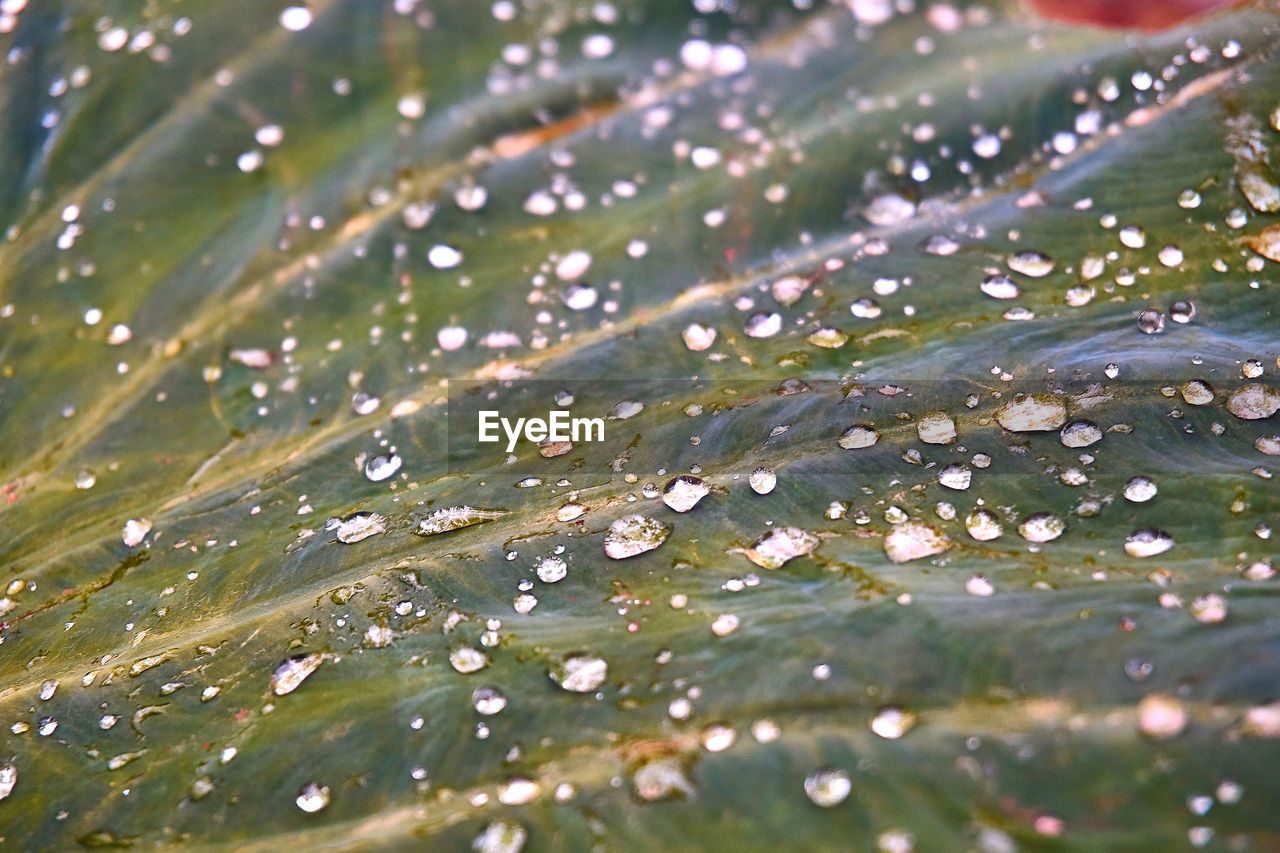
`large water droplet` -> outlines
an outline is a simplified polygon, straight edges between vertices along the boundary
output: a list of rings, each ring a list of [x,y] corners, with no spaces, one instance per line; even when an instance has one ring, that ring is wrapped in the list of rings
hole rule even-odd
[[[369,459],[364,468],[365,475],[370,481],[379,482],[387,479],[394,475],[401,467],[402,461],[398,455],[393,454],[389,455],[379,455]]]
[[[1019,526],[1019,532],[1026,540],[1036,543],[1044,543],[1058,538],[1066,530],[1066,523],[1050,512],[1037,512],[1026,517]]]
[[[928,523],[917,521],[907,521],[895,526],[884,539],[884,549],[886,554],[893,563],[901,563],[929,557],[942,553],[948,549],[951,543],[945,535]]]
[[[772,469],[765,467],[759,467],[754,469],[748,479],[750,486],[755,493],[763,495],[771,493],[776,488],[777,482],[777,478],[776,474]]]
[[[966,517],[966,529],[971,537],[979,541],[989,541],[1000,537],[1003,531],[1002,526],[997,516],[991,511],[984,508],[977,508]]]
[[[1006,403],[997,411],[995,418],[1004,429],[1014,432],[1047,431],[1059,429],[1066,421],[1066,407],[1062,400],[1052,395],[1036,393],[1018,395],[1012,400]]]
[[[939,445],[951,444],[955,441],[957,436],[955,424],[951,417],[944,412],[936,412],[925,416],[917,424],[918,436],[922,442]]]
[[[326,786],[316,782],[308,782],[300,788],[295,801],[298,808],[307,813],[316,813],[328,805],[330,801],[330,789]]]
[[[320,666],[324,659],[324,654],[312,652],[290,657],[277,666],[271,677],[270,684],[274,694],[280,696],[286,695],[292,692],[309,676]]]
[[[1280,410],[1280,391],[1260,383],[1248,383],[1231,392],[1226,402],[1226,407],[1229,412],[1238,418],[1246,420],[1256,420],[1270,417]]]
[[[1150,557],[1166,552],[1175,544],[1171,535],[1164,531],[1152,528],[1143,528],[1133,532],[1127,537],[1124,548],[1127,554],[1134,557]]]
[[[769,569],[778,569],[793,558],[812,554],[821,543],[818,537],[804,530],[794,527],[783,527],[773,529],[755,541],[744,553],[756,565]]]
[[[634,514],[617,519],[610,526],[605,539],[605,554],[612,559],[626,559],[655,549],[663,544],[672,531],[672,525],[639,514]]]
[[[688,512],[704,497],[710,493],[710,489],[704,481],[697,477],[687,475],[683,475],[672,479],[665,486],[662,495],[662,500],[668,507],[677,512]]]
[[[869,425],[855,424],[843,432],[837,441],[840,447],[847,449],[858,449],[870,447],[877,443],[879,436],[878,432]]]
[[[814,804],[826,808],[836,806],[848,797],[852,789],[852,783],[847,773],[843,770],[828,768],[822,768],[809,773],[804,780],[804,789],[806,794]]]
[[[608,672],[607,662],[603,658],[584,652],[570,654],[552,663],[548,673],[550,678],[566,691],[581,693],[590,693],[595,691],[605,682]]]
[[[420,521],[416,532],[422,535],[433,535],[456,530],[475,525],[503,517],[507,512],[503,510],[478,508],[469,506],[454,506],[438,510]]]
[[[375,535],[385,532],[385,518],[377,513],[361,513],[339,520],[335,527],[336,537],[339,541],[345,544],[352,544]]]

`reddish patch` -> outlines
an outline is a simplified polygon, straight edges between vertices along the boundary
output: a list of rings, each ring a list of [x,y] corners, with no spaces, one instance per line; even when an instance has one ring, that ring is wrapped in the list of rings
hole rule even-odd
[[[737,250],[733,248],[729,248],[724,251],[724,256],[727,261],[733,263],[736,259]]]
[[[236,712],[235,719],[237,722],[241,722],[249,717],[252,712],[250,708],[242,708]]]
[[[1030,6],[1048,19],[1095,26],[1152,31],[1169,28],[1214,10],[1242,4],[1243,0],[1028,0]]]

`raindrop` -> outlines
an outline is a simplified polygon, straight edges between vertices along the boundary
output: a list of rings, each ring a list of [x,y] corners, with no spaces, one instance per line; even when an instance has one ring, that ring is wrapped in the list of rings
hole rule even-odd
[[[555,556],[549,556],[539,560],[535,567],[535,572],[540,581],[547,583],[555,583],[564,579],[567,575],[567,563],[562,559]]]
[[[1149,501],[1156,496],[1158,489],[1154,481],[1144,476],[1135,476],[1125,484],[1123,492],[1125,498],[1131,502],[1140,503]]]
[[[753,338],[764,338],[771,337],[781,331],[782,321],[781,315],[775,312],[771,313],[759,312],[748,318],[744,333]]]
[[[1216,396],[1213,389],[1206,381],[1198,379],[1192,379],[1182,385],[1181,394],[1185,402],[1190,405],[1200,406],[1212,404]]]
[[[1188,716],[1180,701],[1176,697],[1160,694],[1151,694],[1143,699],[1138,707],[1139,729],[1143,734],[1156,739],[1171,738],[1181,733],[1187,724]]]
[[[289,6],[281,12],[279,20],[282,27],[289,31],[296,32],[305,29],[312,23],[313,17],[311,11],[301,6]]]
[[[1171,319],[1175,322],[1181,324],[1189,323],[1196,315],[1196,309],[1193,303],[1188,300],[1176,300],[1170,304],[1169,311]]]
[[[879,736],[886,739],[896,739],[902,737],[916,723],[916,715],[912,712],[893,706],[880,709],[871,722],[871,730]]]
[[[474,838],[471,845],[472,853],[520,853],[528,839],[528,833],[521,824],[509,819],[495,819],[487,824],[479,835]]]
[[[869,425],[855,424],[844,431],[836,442],[844,449],[861,449],[875,445],[879,438],[878,432]]]
[[[130,519],[124,524],[122,539],[123,543],[128,547],[133,547],[141,543],[152,528],[152,522],[144,518]]]
[[[777,483],[777,475],[771,468],[761,466],[753,470],[748,479],[750,486],[755,493],[762,495],[770,494],[776,487]]]
[[[968,515],[965,522],[967,531],[972,538],[979,541],[988,541],[993,540],[1001,536],[1003,531],[999,520],[995,514],[984,508],[978,508]]]
[[[470,674],[485,668],[488,664],[488,656],[483,652],[473,648],[464,646],[451,650],[448,657],[451,665],[456,671],[462,674]]]
[[[836,806],[848,797],[852,789],[852,784],[846,772],[838,769],[822,768],[807,775],[804,781],[804,789],[806,794],[814,804],[826,808]]]
[[[697,477],[687,475],[683,475],[672,479],[665,486],[662,493],[662,500],[668,507],[677,512],[688,512],[704,497],[710,493],[710,489],[703,480]]]
[[[1064,426],[1060,434],[1060,440],[1063,445],[1069,448],[1081,448],[1090,446],[1103,439],[1103,433],[1100,427],[1093,422],[1085,419],[1077,419]]]
[[[1165,323],[1165,319],[1162,313],[1153,309],[1147,309],[1142,311],[1138,314],[1137,323],[1141,331],[1149,335],[1158,334],[1164,331]]]
[[[1127,537],[1124,548],[1127,554],[1134,557],[1144,558],[1161,554],[1169,550],[1175,544],[1173,538],[1166,532],[1152,528],[1143,528],[1133,532]]]
[[[566,691],[580,693],[590,693],[595,691],[605,682],[608,672],[607,662],[603,658],[583,652],[568,655],[553,663],[549,670],[549,677]]]
[[[942,553],[948,549],[951,543],[945,535],[928,523],[917,521],[907,521],[896,525],[884,539],[884,551],[893,563],[902,563],[936,555]]]
[[[1026,540],[1036,543],[1042,543],[1057,539],[1066,530],[1066,525],[1061,519],[1049,512],[1037,512],[1025,518],[1019,526],[1019,532]]]
[[[295,801],[298,808],[307,813],[314,813],[319,811],[330,803],[330,791],[328,787],[315,782],[307,782],[299,791]]]
[[[391,477],[401,468],[402,460],[398,455],[393,454],[389,455],[379,455],[369,459],[364,468],[365,475],[370,481],[377,482],[383,481]]]
[[[1017,284],[1008,276],[997,274],[985,278],[980,284],[980,290],[989,297],[1000,299],[1014,299],[1020,295],[1020,290]]]
[[[886,227],[903,224],[912,218],[917,210],[915,204],[897,194],[889,193],[877,197],[864,209],[863,216],[873,225]]]
[[[995,418],[1004,429],[1014,432],[1048,431],[1059,429],[1066,421],[1066,407],[1062,400],[1054,396],[1046,394],[1021,394],[1003,405],[996,413]]]
[[[491,686],[482,686],[475,689],[472,694],[472,705],[476,712],[486,716],[490,716],[500,713],[507,706],[507,700],[505,696],[498,688]]]
[[[944,412],[936,412],[926,416],[917,423],[917,429],[920,440],[925,443],[939,445],[952,444],[956,439],[956,429],[954,421]]]
[[[813,534],[797,527],[782,527],[773,529],[758,539],[744,551],[748,559],[755,564],[766,569],[778,569],[795,557],[811,555],[820,545],[820,539]]]
[[[358,514],[340,520],[334,527],[338,541],[347,544],[352,544],[381,533],[385,532],[385,518],[376,513]]]
[[[970,487],[972,479],[972,471],[967,467],[958,463],[953,463],[946,466],[939,472],[938,481],[941,485],[954,490],[966,490]]]
[[[642,515],[636,514],[622,517],[614,521],[610,526],[605,539],[605,552],[608,557],[619,560],[632,557],[655,549],[663,544],[672,531],[673,526]]]
[[[322,664],[325,655],[313,652],[290,657],[277,666],[271,677],[270,683],[273,693],[278,696],[286,695],[292,692]]]
[[[1047,275],[1055,269],[1055,263],[1049,256],[1037,251],[1021,251],[1009,256],[1006,261],[1009,268],[1015,272],[1032,277],[1042,277]]]
[[[1280,391],[1260,383],[1247,383],[1231,393],[1226,402],[1227,410],[1236,417],[1245,420],[1258,420],[1272,417],[1280,408]]]

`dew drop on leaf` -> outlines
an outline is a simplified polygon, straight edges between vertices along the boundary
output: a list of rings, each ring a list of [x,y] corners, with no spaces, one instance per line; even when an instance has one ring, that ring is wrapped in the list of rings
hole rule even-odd
[[[610,526],[605,539],[605,552],[608,557],[617,560],[633,557],[655,549],[663,544],[672,531],[672,525],[639,514],[634,514],[617,519]]]
[[[843,770],[828,768],[822,768],[809,773],[804,780],[804,791],[812,802],[821,807],[828,808],[838,805],[848,797],[852,790],[852,783],[847,773]]]

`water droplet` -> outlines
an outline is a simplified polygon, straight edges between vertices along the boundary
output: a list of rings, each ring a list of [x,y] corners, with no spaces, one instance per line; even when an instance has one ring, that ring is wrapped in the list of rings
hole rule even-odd
[[[663,489],[662,500],[668,507],[677,512],[688,512],[704,497],[710,493],[710,489],[703,480],[697,477],[686,475],[682,475],[670,480]]]
[[[638,514],[623,517],[613,521],[605,537],[605,552],[608,557],[619,560],[629,558],[655,549],[663,544],[672,531],[672,525]]]
[[[1020,290],[1017,284],[1007,276],[998,274],[989,276],[980,283],[980,290],[987,296],[998,299],[1014,299],[1020,295]]]
[[[1146,309],[1138,313],[1137,323],[1141,331],[1149,335],[1158,334],[1163,332],[1165,327],[1165,319],[1163,313],[1153,309]]]
[[[438,269],[448,269],[458,266],[461,262],[463,257],[461,252],[450,246],[442,244],[434,245],[428,252],[427,259],[431,266]]]
[[[1158,489],[1154,481],[1144,476],[1135,476],[1125,484],[1123,492],[1125,498],[1131,502],[1140,503],[1148,501],[1156,496]]]
[[[785,276],[771,283],[771,294],[776,302],[785,307],[795,304],[803,295],[809,286],[809,282],[798,276]]]
[[[1182,385],[1181,394],[1185,402],[1190,405],[1200,406],[1212,404],[1216,396],[1213,389],[1206,381],[1198,379],[1192,379]]]
[[[1093,422],[1085,419],[1076,419],[1064,426],[1060,434],[1060,440],[1063,445],[1069,448],[1081,448],[1090,446],[1103,439],[1103,433],[1100,427]]]
[[[580,693],[590,693],[595,691],[605,682],[608,672],[607,662],[603,658],[583,652],[568,655],[550,665],[549,677],[566,691]]]
[[[324,659],[324,654],[313,652],[293,656],[280,663],[273,672],[270,682],[273,693],[278,696],[286,695],[292,692],[309,676],[320,666]]]
[[[480,650],[465,646],[452,649],[449,654],[449,660],[452,667],[459,673],[468,674],[476,672],[486,667],[489,661],[487,655]]]
[[[773,529],[756,540],[744,553],[751,562],[766,569],[778,569],[793,558],[812,554],[821,543],[818,537],[802,529],[794,527],[782,527]]]
[[[289,6],[282,11],[279,18],[281,26],[288,31],[297,32],[305,29],[312,23],[313,17],[311,11],[302,6]]]
[[[307,813],[316,813],[328,805],[330,801],[330,790],[327,786],[314,782],[308,782],[300,788],[295,801],[298,808]]]
[[[637,796],[646,801],[655,801],[680,796],[691,797],[696,793],[694,787],[687,777],[679,759],[673,756],[666,756],[648,760],[639,766],[633,774],[633,783]]]
[[[774,336],[781,330],[782,320],[781,315],[775,312],[771,313],[759,312],[749,318],[745,328],[746,335],[753,338],[765,338]]]
[[[712,346],[716,338],[716,333],[715,329],[707,327],[694,323],[686,327],[682,333],[683,341],[688,349],[695,352],[704,351]]]
[[[772,469],[762,466],[753,470],[748,479],[751,489],[758,494],[765,495],[770,493],[776,488],[777,482],[777,478],[776,474]]]
[[[853,316],[863,319],[875,319],[882,315],[882,309],[876,300],[869,297],[864,297],[856,300],[850,305],[850,311]]]
[[[338,541],[348,545],[385,532],[385,518],[377,513],[353,515],[339,521],[335,528]]]
[[[1146,243],[1146,236],[1144,231],[1141,227],[1131,225],[1121,229],[1118,236],[1122,244],[1131,249],[1140,249],[1144,247]]]
[[[474,690],[472,696],[472,704],[477,713],[487,716],[496,715],[506,708],[507,702],[505,695],[497,688],[492,686],[481,686]]]
[[[509,819],[497,819],[489,822],[478,836],[472,841],[471,848],[474,853],[520,853],[528,839],[528,833],[521,824]]]
[[[575,250],[568,253],[557,262],[555,269],[557,277],[566,281],[577,279],[584,275],[591,264],[592,258],[589,253],[581,250]]]
[[[1210,594],[1193,599],[1190,608],[1193,618],[1204,624],[1215,624],[1224,621],[1227,615],[1227,603],[1220,595]]]
[[[122,539],[123,543],[128,547],[134,547],[141,543],[152,528],[152,522],[144,518],[130,519],[124,524]]]
[[[1028,541],[1036,543],[1043,543],[1057,539],[1066,529],[1066,524],[1060,518],[1049,512],[1037,512],[1026,517],[1019,525],[1019,533]]]
[[[1171,738],[1181,733],[1187,724],[1188,716],[1180,701],[1176,697],[1160,694],[1152,694],[1145,697],[1138,706],[1139,730],[1149,737],[1160,739]]]
[[[849,336],[837,329],[824,327],[813,332],[806,338],[807,342],[815,346],[830,349],[837,349],[845,345],[849,341]]]
[[[971,486],[972,473],[968,467],[958,463],[953,463],[946,466],[939,472],[938,481],[941,485],[954,490],[966,490]]]
[[[391,477],[401,468],[402,460],[397,454],[373,456],[366,464],[364,470],[365,475],[370,481],[377,482],[383,481]]]
[[[0,800],[8,798],[12,793],[16,785],[18,777],[18,772],[16,766],[11,764],[0,766]]]
[[[876,197],[863,211],[864,218],[873,225],[885,227],[903,224],[912,218],[916,211],[916,205],[910,201],[897,194],[890,193]]]
[[[879,736],[886,739],[898,739],[914,726],[917,716],[912,712],[896,707],[891,706],[880,709],[871,722],[871,730]]]
[[[878,432],[870,426],[861,424],[855,424],[844,431],[837,441],[840,447],[847,449],[858,449],[870,447],[876,444],[879,438]]]
[[[445,508],[435,511],[420,521],[416,532],[420,535],[428,536],[456,530],[498,519],[507,514],[505,510],[478,508],[464,505]]]
[[[1201,197],[1199,193],[1193,189],[1188,188],[1183,190],[1179,195],[1177,199],[1178,205],[1185,209],[1194,209],[1199,207],[1201,203]]]
[[[991,134],[985,134],[980,136],[973,142],[972,147],[973,152],[978,156],[985,159],[993,158],[999,154],[1002,146],[1001,141],[998,136]]]
[[[852,791],[852,783],[847,773],[843,770],[828,768],[822,768],[809,773],[804,780],[804,789],[806,794],[813,803],[824,808],[833,807],[844,801]]]
[[[1152,528],[1144,528],[1133,531],[1127,538],[1124,546],[1127,554],[1134,557],[1144,558],[1161,554],[1171,549],[1175,543],[1171,535],[1164,531]]]
[[[945,552],[950,546],[950,541],[943,533],[927,523],[918,521],[907,521],[895,526],[884,539],[884,549],[886,554],[893,563],[902,563],[932,556]]]
[[[954,443],[957,436],[955,424],[951,417],[944,412],[936,412],[925,416],[917,424],[918,435],[921,441],[928,444],[943,445]]]
[[[701,734],[701,740],[704,748],[709,752],[718,753],[726,750],[736,741],[736,730],[725,724],[712,724],[704,729]]]
[[[1004,404],[996,413],[995,418],[1004,429],[1014,432],[1047,431],[1059,429],[1066,421],[1066,407],[1062,400],[1052,395],[1038,393],[1017,395],[1014,399]]]
[[[1055,269],[1055,263],[1049,256],[1037,251],[1021,251],[1009,256],[1006,262],[1010,269],[1015,272],[1032,277],[1042,277],[1047,275]]]
[[[971,537],[979,541],[989,541],[1000,537],[1003,531],[1002,526],[997,516],[989,510],[981,507],[971,512],[966,518],[966,529]]]
[[[535,572],[540,581],[550,584],[559,582],[567,576],[567,563],[559,557],[549,556],[539,560],[535,567]]]
[[[1226,409],[1236,417],[1245,420],[1257,420],[1272,417],[1280,408],[1280,391],[1260,383],[1248,383],[1231,392],[1226,402]]]

